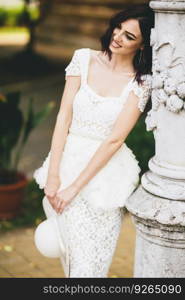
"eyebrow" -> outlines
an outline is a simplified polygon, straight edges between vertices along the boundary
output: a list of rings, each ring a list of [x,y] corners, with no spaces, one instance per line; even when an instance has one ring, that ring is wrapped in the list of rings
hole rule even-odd
[[[131,35],[136,39],[138,38],[134,35],[134,34],[130,32],[125,30],[125,32]],[[119,22],[119,27],[120,25],[122,30],[122,26]]]
[[[125,32],[131,35],[136,39],[138,38],[132,33],[125,30]],[[122,28],[121,24],[119,24],[121,27]]]
[[[136,38],[137,38],[133,33],[126,31],[125,32],[131,35]]]

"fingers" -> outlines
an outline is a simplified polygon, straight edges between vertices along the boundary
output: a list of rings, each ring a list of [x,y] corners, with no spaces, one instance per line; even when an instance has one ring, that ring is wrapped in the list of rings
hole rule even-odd
[[[45,194],[53,208],[54,210],[55,208],[55,204],[56,192],[51,191],[47,191],[46,189]]]
[[[64,200],[58,199],[56,207],[57,213],[62,213],[67,204]]]
[[[66,203],[63,201],[62,203],[61,201],[58,209],[58,213],[62,213],[66,206]]]
[[[54,210],[58,213],[61,213],[66,205],[65,201],[57,196],[56,194],[54,197],[50,199],[50,201]]]
[[[45,189],[45,194],[53,208],[57,213],[61,213],[64,209],[66,205],[67,205],[65,201],[58,196],[57,192],[51,191],[47,191],[47,189]]]

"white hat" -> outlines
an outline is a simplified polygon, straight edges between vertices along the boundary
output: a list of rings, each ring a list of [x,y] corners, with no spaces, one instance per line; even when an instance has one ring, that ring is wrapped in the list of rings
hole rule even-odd
[[[36,229],[34,234],[34,238],[35,244],[37,248],[41,254],[47,257],[54,258],[60,258],[63,265],[64,271],[66,276],[68,277],[69,275],[69,254],[68,250],[66,234],[65,223],[63,219],[63,214],[59,214],[61,215],[55,215],[50,217],[39,224]]]

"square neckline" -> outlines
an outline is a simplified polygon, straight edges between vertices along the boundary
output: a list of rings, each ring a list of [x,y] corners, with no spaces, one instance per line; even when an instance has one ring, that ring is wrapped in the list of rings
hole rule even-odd
[[[100,95],[89,85],[87,81],[88,77],[90,61],[91,57],[91,49],[89,48],[87,48],[88,51],[86,68],[85,77],[85,82],[84,82],[87,88],[96,96],[103,99],[121,99],[124,95],[127,89],[130,85],[134,79],[136,77],[134,76],[132,77],[124,87],[120,95],[121,96],[104,96]]]

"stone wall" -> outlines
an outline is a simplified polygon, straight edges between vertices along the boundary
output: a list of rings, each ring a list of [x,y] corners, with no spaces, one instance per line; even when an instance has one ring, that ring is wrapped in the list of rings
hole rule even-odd
[[[46,19],[37,29],[36,36],[37,34],[36,50],[41,53],[45,54],[58,59],[70,57],[73,50],[82,47],[88,47],[99,50],[100,46],[99,38],[107,27],[108,21],[111,16],[131,3],[136,4],[143,3],[147,3],[150,1],[142,0],[130,0],[132,1],[124,0],[71,0],[53,0],[53,4],[50,13]]]

